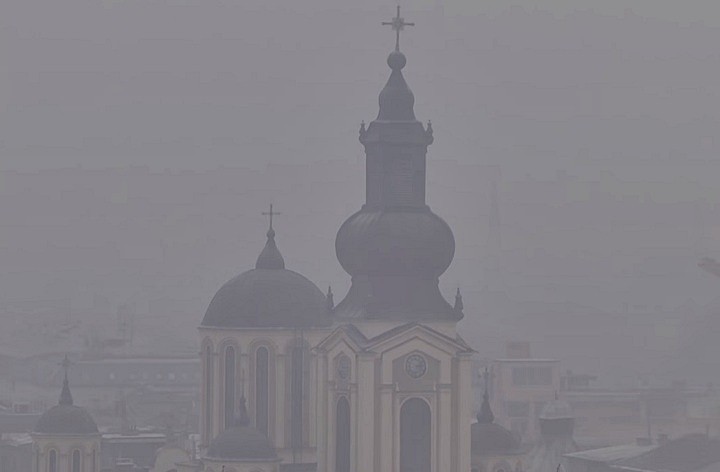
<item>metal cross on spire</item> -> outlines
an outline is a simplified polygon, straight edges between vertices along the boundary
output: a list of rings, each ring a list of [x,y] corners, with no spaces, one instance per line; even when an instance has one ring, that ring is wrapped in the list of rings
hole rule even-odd
[[[262,215],[267,216],[269,216],[269,228],[273,230],[273,216],[278,215],[282,214],[281,213],[273,211],[273,204],[270,204],[270,208],[269,212],[263,212]]]
[[[390,25],[396,33],[396,43],[395,50],[399,52],[399,43],[400,33],[404,28],[406,26],[415,26],[415,23],[411,23],[405,22],[404,18],[400,17],[400,7],[398,4],[396,17],[393,18],[391,22],[382,22],[382,25]]]
[[[60,363],[59,361],[58,365],[63,367],[64,369],[65,378],[67,379],[69,369],[74,363],[69,360],[69,358],[67,354],[65,354],[64,358]]]

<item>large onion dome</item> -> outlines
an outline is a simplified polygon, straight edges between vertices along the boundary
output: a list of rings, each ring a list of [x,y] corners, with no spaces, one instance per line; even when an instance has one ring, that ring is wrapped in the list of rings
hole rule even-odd
[[[433,142],[433,131],[430,123],[425,127],[414,117],[414,97],[401,72],[407,62],[404,54],[397,49],[389,55],[387,62],[392,72],[379,97],[378,117],[367,127],[361,125],[360,138],[366,152],[366,201],[361,210],[349,217],[339,229],[336,239],[336,254],[341,265],[352,277],[352,286],[346,297],[334,310],[336,318],[355,320],[428,321],[456,321],[462,318],[462,310],[455,309],[443,297],[438,289],[439,278],[451,264],[455,249],[455,240],[450,227],[425,204],[427,146]]]
[[[290,328],[326,326],[330,324],[330,316],[325,297],[318,287],[305,277],[298,273],[285,268],[284,260],[275,242],[275,232],[271,225],[267,233],[267,242],[257,260],[255,268],[240,274],[229,281],[220,288],[211,301],[202,322],[202,327],[243,328],[286,327]]]
[[[90,414],[84,408],[74,405],[72,396],[69,387],[68,378],[66,372],[61,393],[58,404],[46,411],[39,419],[32,433],[59,435],[66,435],[81,436],[98,434],[98,427]]]

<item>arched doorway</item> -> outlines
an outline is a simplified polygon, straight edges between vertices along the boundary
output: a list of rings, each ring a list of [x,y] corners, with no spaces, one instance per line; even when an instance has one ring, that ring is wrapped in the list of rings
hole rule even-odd
[[[431,472],[431,412],[429,406],[423,399],[413,398],[403,402],[400,413],[400,472]]]
[[[336,465],[335,472],[350,472],[350,442],[351,429],[350,422],[350,407],[347,398],[343,396],[338,400],[336,410],[336,433],[335,456]]]

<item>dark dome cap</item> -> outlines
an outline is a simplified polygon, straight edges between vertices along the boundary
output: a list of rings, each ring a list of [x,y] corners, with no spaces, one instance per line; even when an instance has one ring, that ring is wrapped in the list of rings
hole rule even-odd
[[[82,435],[92,435],[98,433],[98,429],[96,424],[91,415],[83,408],[74,405],[72,396],[70,391],[68,379],[66,370],[62,389],[58,404],[47,411],[40,417],[35,427],[33,432],[45,434]],[[67,355],[64,362],[67,364]]]
[[[286,328],[315,327],[328,326],[331,322],[326,297],[315,284],[299,273],[286,269],[283,258],[278,249],[274,240],[275,232],[271,225],[267,234],[267,242],[256,262],[256,268],[240,274],[229,281],[218,290],[209,305],[201,325],[205,327],[240,328],[265,328],[269,327]]]

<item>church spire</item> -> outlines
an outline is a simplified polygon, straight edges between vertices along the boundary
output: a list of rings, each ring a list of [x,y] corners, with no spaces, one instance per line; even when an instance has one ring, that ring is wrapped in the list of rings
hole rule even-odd
[[[480,411],[477,416],[478,423],[490,424],[494,422],[494,415],[492,411],[490,406],[488,388],[490,375],[487,366],[484,373],[485,384],[485,388],[483,396],[483,400]]]
[[[407,26],[414,26],[414,23],[407,23],[400,15],[400,8],[398,5],[396,17],[390,22],[383,22],[382,25],[390,25],[396,33],[396,44],[395,49],[388,57],[387,62],[392,71],[388,80],[379,97],[379,112],[377,120],[382,121],[415,121],[414,108],[414,96],[407,84],[401,71],[405,66],[407,62],[405,55],[400,51],[399,46],[400,32]]]
[[[437,282],[452,261],[455,249],[454,237],[448,224],[431,211],[426,202],[426,155],[428,146],[434,141],[432,125],[425,126],[414,117],[414,97],[403,76],[402,70],[407,61],[399,46],[399,36],[404,27],[412,24],[401,18],[399,8],[394,19],[383,24],[392,26],[397,44],[386,60],[391,70],[389,79],[380,93],[378,117],[367,125],[361,123],[359,137],[366,153],[365,204],[341,226],[336,239],[336,251],[339,262],[352,277],[352,285],[348,294],[336,307],[333,313],[338,318],[390,319],[407,321],[432,320],[459,320],[464,316],[442,297]]]
[[[273,211],[273,206],[271,203],[269,212],[262,212],[263,215],[269,216],[269,228],[266,234],[267,236],[267,240],[266,244],[258,258],[256,264],[256,269],[284,269],[285,267],[284,260],[275,242],[275,232],[273,226],[273,215],[279,215],[280,213]]]
[[[59,400],[59,405],[73,405],[73,400],[72,395],[70,391],[68,377],[68,371],[71,364],[67,355],[66,354],[63,360],[60,364],[64,369],[64,376],[63,385]]]

